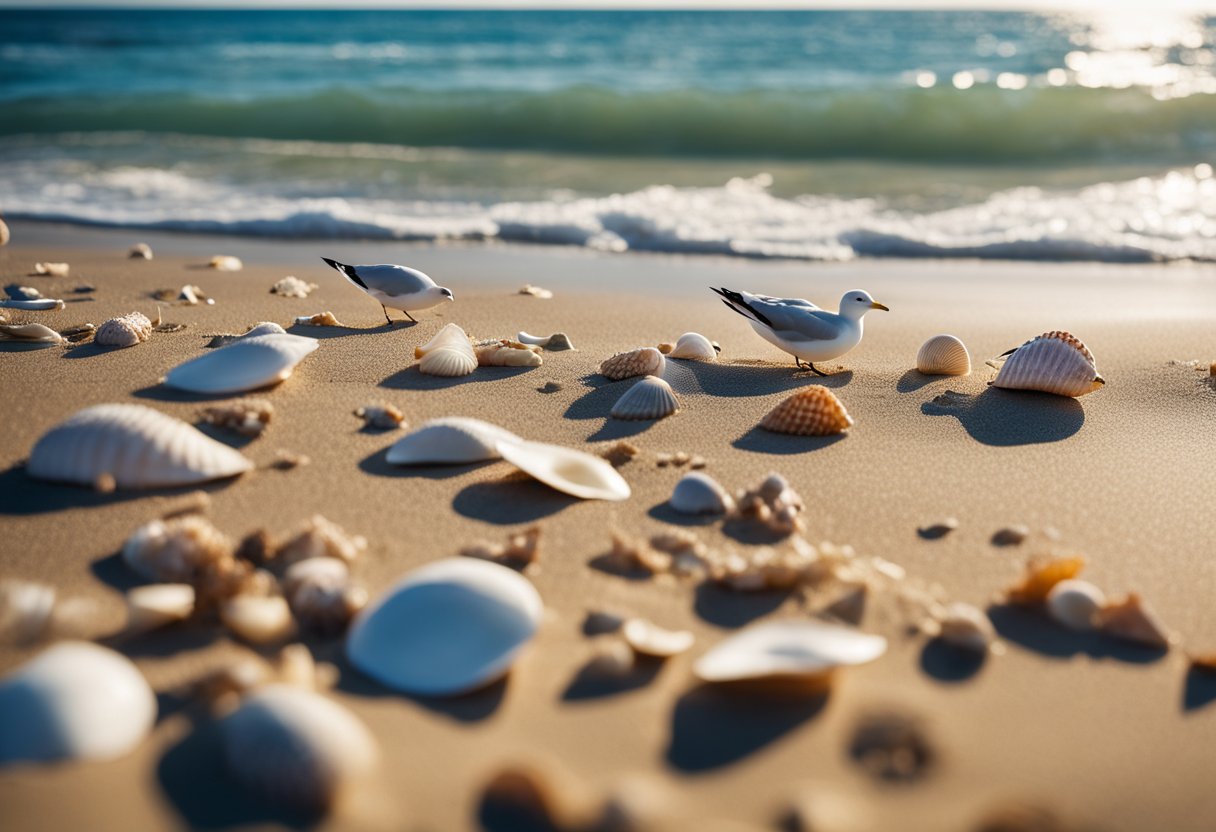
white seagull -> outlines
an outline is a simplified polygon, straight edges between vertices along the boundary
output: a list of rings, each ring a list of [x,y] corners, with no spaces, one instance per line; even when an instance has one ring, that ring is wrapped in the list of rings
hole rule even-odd
[[[877,302],[864,290],[849,291],[841,298],[839,314],[821,309],[807,300],[794,298],[779,298],[711,287],[729,308],[747,318],[756,332],[763,338],[794,357],[797,366],[801,367],[803,361],[818,375],[827,375],[814,367],[814,362],[833,359],[844,355],[860,343],[863,333],[863,316],[871,309],[889,310],[887,306]]]
[[[393,322],[386,309],[390,307],[402,311],[412,321],[416,322],[410,312],[425,310],[454,299],[452,292],[448,289],[437,285],[428,275],[418,270],[398,265],[347,265],[322,256],[323,261],[343,275],[347,280],[377,301],[381,303],[387,321],[391,326]]]

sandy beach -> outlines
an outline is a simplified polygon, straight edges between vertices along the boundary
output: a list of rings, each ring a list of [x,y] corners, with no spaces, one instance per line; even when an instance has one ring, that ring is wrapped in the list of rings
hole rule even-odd
[[[378,780],[359,801],[319,823],[321,829],[478,829],[480,789],[495,770],[518,761],[547,760],[600,795],[635,777],[659,790],[666,829],[772,829],[793,802],[850,806],[852,829],[972,830],[1002,805],[1045,807],[1079,830],[1210,829],[1216,806],[1208,781],[1216,726],[1216,680],[1189,671],[1185,653],[1216,650],[1208,589],[1216,583],[1206,527],[1215,480],[1210,452],[1216,391],[1208,377],[1216,286],[1211,265],[1119,266],[885,260],[826,264],[636,254],[616,256],[563,248],[241,240],[13,224],[13,242],[0,250],[0,276],[69,301],[64,311],[20,314],[57,328],[155,308],[150,292],[196,283],[216,304],[164,307],[164,317],[187,328],[112,352],[89,344],[0,353],[5,438],[0,444],[0,575],[52,583],[63,595],[96,601],[98,636],[123,627],[123,591],[137,582],[116,555],[124,539],[183,492],[101,493],[31,480],[21,464],[41,433],[88,404],[135,401],[193,423],[205,402],[158,385],[165,371],[200,352],[210,336],[329,309],[346,327],[290,329],[322,340],[287,382],[263,394],[276,408],[270,429],[252,442],[213,430],[259,466],[238,480],[207,486],[213,523],[235,538],[261,527],[283,535],[317,512],[370,542],[354,572],[374,596],[409,569],[539,522],[543,551],[531,578],[547,606],[540,633],[504,682],[456,700],[418,700],[382,689],[345,663],[341,638],[306,640],[316,657],[340,668],[335,696],[373,729],[384,757]],[[697,684],[691,662],[732,631],[757,619],[807,616],[796,597],[779,593],[742,594],[678,581],[631,580],[593,568],[615,532],[636,536],[690,527],[710,546],[736,545],[717,524],[680,521],[664,505],[683,469],[657,465],[658,453],[703,455],[707,472],[733,491],[780,471],[804,497],[808,540],[829,540],[895,562],[946,598],[986,607],[1033,553],[1051,546],[1085,555],[1087,577],[1113,595],[1140,591],[1181,641],[1164,653],[1063,629],[1040,614],[996,605],[988,611],[1008,650],[971,664],[912,633],[889,597],[873,592],[861,627],[891,640],[881,660],[839,674],[826,696],[779,697],[727,692]],[[0,819],[11,829],[269,828],[302,824],[245,795],[226,778],[208,718],[179,691],[203,672],[249,649],[206,622],[107,643],[134,659],[160,696],[160,721],[148,742],[118,762],[8,768],[0,776]],[[436,416],[477,416],[528,437],[588,450],[624,438],[642,451],[620,470],[634,492],[626,503],[579,502],[522,477],[504,463],[411,469],[388,466],[383,453],[402,432],[365,432],[352,410],[380,400],[397,405],[413,427]],[[712,284],[833,304],[844,290],[862,287],[893,310],[868,315],[864,342],[820,380],[762,341],[707,290]],[[668,363],[683,410],[659,422],[620,422],[606,417],[625,386],[597,376],[599,362],[617,351],[673,340],[692,329],[721,343],[718,363]],[[1079,400],[991,389],[985,360],[1053,328],[1073,331],[1093,350],[1107,387]],[[566,331],[578,351],[546,353],[543,367],[527,370],[487,368],[453,381],[420,375],[412,351],[449,321],[480,337]],[[616,610],[696,633],[692,651],[608,685],[580,673],[596,648],[581,626],[590,610]],[[319,262],[321,254],[346,261],[410,263],[454,290],[456,302],[418,315],[419,323],[385,327],[379,307]],[[849,753],[858,724],[883,713],[910,718],[933,751],[921,777],[891,784],[872,777]],[[784,437],[759,430],[756,422],[789,393],[814,382],[831,387],[857,422],[843,438]],[[968,377],[925,378],[912,370],[918,345],[941,331],[961,337],[976,364]],[[284,299],[267,290],[288,273],[320,285],[309,299]],[[1023,545],[996,547],[991,535],[1012,523],[1035,530]],[[36,261],[70,261],[69,278],[26,277]],[[215,253],[241,256],[244,270],[220,274],[204,267]],[[917,528],[954,516],[959,529],[937,540],[918,536]],[[287,471],[271,467],[279,450],[308,455],[312,463]],[[12,670],[38,649],[2,648],[0,670]],[[125,258],[137,238],[153,245],[152,262]],[[551,301],[516,294],[524,282],[553,290]]]

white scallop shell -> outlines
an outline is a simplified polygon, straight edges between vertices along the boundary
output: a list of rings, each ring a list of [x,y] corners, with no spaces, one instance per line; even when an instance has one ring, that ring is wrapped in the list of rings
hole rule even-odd
[[[112,650],[87,642],[61,642],[47,649],[0,682],[0,765],[13,762],[76,759],[111,759],[124,755],[136,747],[154,726],[158,705],[153,691],[131,660]]]
[[[721,642],[700,658],[694,666],[694,673],[706,682],[723,682],[770,678],[818,678],[842,666],[865,664],[876,659],[886,651],[886,638],[865,633],[855,629],[814,620],[787,620],[764,622],[750,626]]]
[[[1106,597],[1098,587],[1086,581],[1075,579],[1066,579],[1055,584],[1046,596],[1045,603],[1048,612],[1056,621],[1073,630],[1084,631],[1096,629],[1098,613],[1106,606]]]
[[[516,435],[498,426],[476,419],[460,417],[445,417],[427,421],[392,445],[386,455],[386,461],[394,465],[463,464],[502,458],[497,446],[500,441],[520,441]]]
[[[55,299],[43,298],[44,299],[24,300],[16,299],[0,300],[0,308],[7,308],[33,311],[60,310],[64,309],[66,305],[64,301],[59,299]]]
[[[96,329],[93,342],[101,346],[129,347],[147,340],[152,332],[152,323],[144,314],[137,312],[132,312],[123,316],[107,320]]]
[[[166,386],[194,393],[216,395],[241,393],[277,384],[289,377],[297,364],[317,348],[319,343],[316,339],[287,334],[276,334],[242,338],[229,345],[199,356],[171,369],[163,381]]]
[[[502,457],[532,477],[561,492],[583,499],[599,499],[609,501],[624,501],[632,494],[629,485],[608,462],[597,456],[552,444],[522,441],[498,441],[497,448]]]
[[[466,341],[463,345],[439,346],[426,352],[418,364],[418,372],[441,377],[456,377],[468,375],[478,368],[478,360],[471,346]]]
[[[443,347],[457,347],[461,345],[469,345],[469,339],[465,331],[455,323],[449,323],[443,327],[428,341],[424,344],[415,348],[415,358],[420,359],[430,352]]]
[[[221,271],[240,271],[243,267],[243,263],[239,258],[229,255],[216,255],[211,258],[208,264],[210,268]]]
[[[694,515],[711,514],[726,514],[733,510],[735,505],[733,498],[716,480],[700,471],[693,471],[684,475],[677,483],[669,500],[669,504],[672,509],[682,514]]]
[[[253,469],[253,463],[233,449],[206,436],[190,425],[142,405],[128,404],[106,404],[85,408],[43,435],[34,446],[27,464],[27,473],[39,479],[94,485],[103,477],[113,477],[116,488],[127,489],[179,486],[232,477]]]
[[[174,583],[152,584],[133,588],[126,593],[127,613],[127,633],[145,632],[184,620],[192,614],[195,606],[196,595],[194,587],[188,584]]]
[[[487,685],[504,675],[536,631],[544,608],[540,597],[530,582],[512,569],[488,561],[466,558],[448,558],[417,568],[360,613],[352,624],[346,642],[346,654],[356,668],[390,688],[412,694],[443,696],[457,695]]]
[[[968,375],[971,370],[970,356],[963,342],[953,335],[943,334],[928,339],[919,349],[916,360],[917,370],[924,374],[959,376]]]
[[[712,362],[717,360],[718,350],[710,339],[696,332],[686,332],[679,337],[672,350],[667,354],[667,358],[673,358]]]
[[[289,685],[271,684],[252,692],[220,725],[224,756],[232,775],[252,791],[285,808],[315,812],[326,811],[346,788],[372,773],[380,756],[375,740],[368,728],[344,706],[315,692]]]
[[[1092,355],[1083,344],[1067,333],[1048,333],[1023,344],[1006,359],[992,384],[999,388],[1034,390],[1077,398],[1098,389],[1106,383],[1097,372]]]
[[[660,419],[678,412],[679,403],[670,385],[664,380],[655,376],[646,376],[629,388],[614,405],[610,412],[612,417],[624,420],[641,420]]]
[[[690,631],[675,631],[662,628],[644,619],[634,618],[625,622],[622,629],[622,634],[625,640],[634,651],[641,655],[664,658],[675,656],[690,649],[695,641],[695,636]]]

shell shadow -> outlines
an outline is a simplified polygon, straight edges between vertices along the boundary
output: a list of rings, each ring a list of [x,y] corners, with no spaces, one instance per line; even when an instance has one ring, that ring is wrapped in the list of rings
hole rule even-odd
[[[662,659],[646,657],[638,657],[633,668],[626,674],[619,676],[607,676],[596,668],[594,659],[590,660],[579,669],[561,695],[561,699],[566,702],[574,702],[618,695],[645,687],[655,679],[665,663]]]
[[[1075,435],[1084,424],[1085,414],[1082,405],[1073,398],[1028,391],[1008,391],[997,388],[990,388],[981,394],[969,395],[948,390],[921,406],[922,413],[932,416],[954,416],[973,439],[987,445],[1005,447],[1061,441]]]
[[[397,390],[414,390],[423,391],[445,389],[471,383],[488,383],[505,380],[536,369],[529,367],[480,367],[469,375],[458,377],[445,377],[428,375],[420,372],[415,364],[386,377],[377,386],[383,388]]]
[[[778,433],[756,426],[732,442],[732,447],[742,450],[773,455],[791,455],[816,451],[832,446],[848,437],[843,433],[826,436],[801,436]]]
[[[344,655],[336,655],[329,658],[339,669],[340,675],[336,689],[349,695],[371,698],[393,697],[408,700],[435,713],[449,717],[459,722],[468,723],[480,722],[490,717],[497,711],[505,697],[509,678],[509,674],[486,686],[461,695],[449,697],[434,697],[418,696],[394,691],[378,683],[354,669]]]
[[[654,578],[652,573],[641,568],[628,569],[621,567],[608,551],[590,559],[586,564],[591,568],[601,572],[631,581],[645,581]]]
[[[1191,667],[1186,675],[1183,689],[1182,704],[1183,711],[1194,711],[1204,707],[1216,699],[1216,674]]]
[[[213,493],[228,487],[236,479],[169,488],[126,490],[103,493],[88,487],[71,484],[45,482],[29,476],[25,471],[24,464],[19,463],[0,473],[0,516],[27,516],[81,508],[98,508],[153,496],[185,495],[200,490]]]
[[[736,763],[769,745],[822,712],[829,699],[829,692],[792,695],[731,690],[724,686],[700,685],[683,694],[672,709],[671,733],[665,756],[669,766],[686,773],[704,773]]]
[[[679,393],[701,392],[709,395],[728,398],[751,397],[791,391],[813,384],[834,388],[844,387],[852,381],[852,370],[844,370],[823,377],[808,370],[773,365],[768,362],[698,362],[669,360],[663,377]]]
[[[88,341],[80,344],[73,345],[64,351],[63,357],[70,359],[82,359],[120,352],[121,348],[101,346],[92,341]]]
[[[986,662],[986,654],[961,649],[951,646],[940,638],[933,638],[925,644],[920,654],[920,667],[928,675],[939,681],[947,683],[959,683],[971,679],[979,672]]]
[[[1070,630],[1054,622],[1041,612],[1007,604],[989,606],[987,612],[999,635],[1010,642],[1052,658],[1068,658],[1081,654],[1094,658],[1108,658],[1135,664],[1147,664],[1159,661],[1167,655],[1166,651],[1105,636],[1097,632],[1081,632]]]
[[[937,381],[941,381],[951,377],[938,375],[927,375],[915,369],[910,369],[903,374],[897,382],[896,388],[899,393],[907,393],[914,392]]]
[[[723,628],[737,629],[780,608],[791,596],[791,590],[772,590],[752,592],[741,592],[728,590],[708,580],[697,586],[694,593],[693,610],[702,620]]]
[[[360,461],[357,465],[361,471],[372,475],[393,478],[409,478],[439,480],[454,478],[501,461],[493,460],[457,465],[437,465],[400,466],[388,463],[386,456],[391,445],[374,452]]]
[[[50,343],[29,342],[15,341],[0,341],[0,353],[28,352],[52,348],[59,346],[58,344]]]
[[[509,525],[533,522],[557,513],[580,501],[574,497],[560,493],[537,481],[516,471],[503,478],[471,484],[456,494],[452,503],[453,509],[462,516],[498,525]]]
[[[700,527],[711,526],[722,520],[722,515],[704,514],[692,515],[675,511],[667,499],[650,508],[647,516],[668,524],[692,527]]]
[[[189,392],[172,388],[158,382],[154,384],[132,391],[131,395],[137,398],[176,403],[202,403],[260,395],[272,389],[274,385],[251,390],[239,392],[210,394]]]

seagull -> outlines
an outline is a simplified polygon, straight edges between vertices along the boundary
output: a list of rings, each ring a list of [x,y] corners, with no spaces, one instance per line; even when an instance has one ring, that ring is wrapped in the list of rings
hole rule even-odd
[[[322,256],[323,261],[336,270],[352,283],[381,304],[387,321],[391,326],[394,322],[388,315],[387,308],[394,308],[404,312],[410,321],[417,322],[409,312],[426,310],[446,301],[454,300],[453,294],[449,289],[437,286],[433,279],[421,271],[398,265],[347,265]]]
[[[863,316],[871,309],[890,311],[887,306],[877,302],[864,290],[849,291],[841,297],[839,314],[821,309],[807,300],[794,298],[779,298],[711,287],[729,308],[747,318],[756,332],[763,338],[784,351],[792,354],[798,367],[805,361],[810,370],[821,376],[827,375],[815,367],[813,362],[829,360],[842,356],[860,343],[863,333]]]

